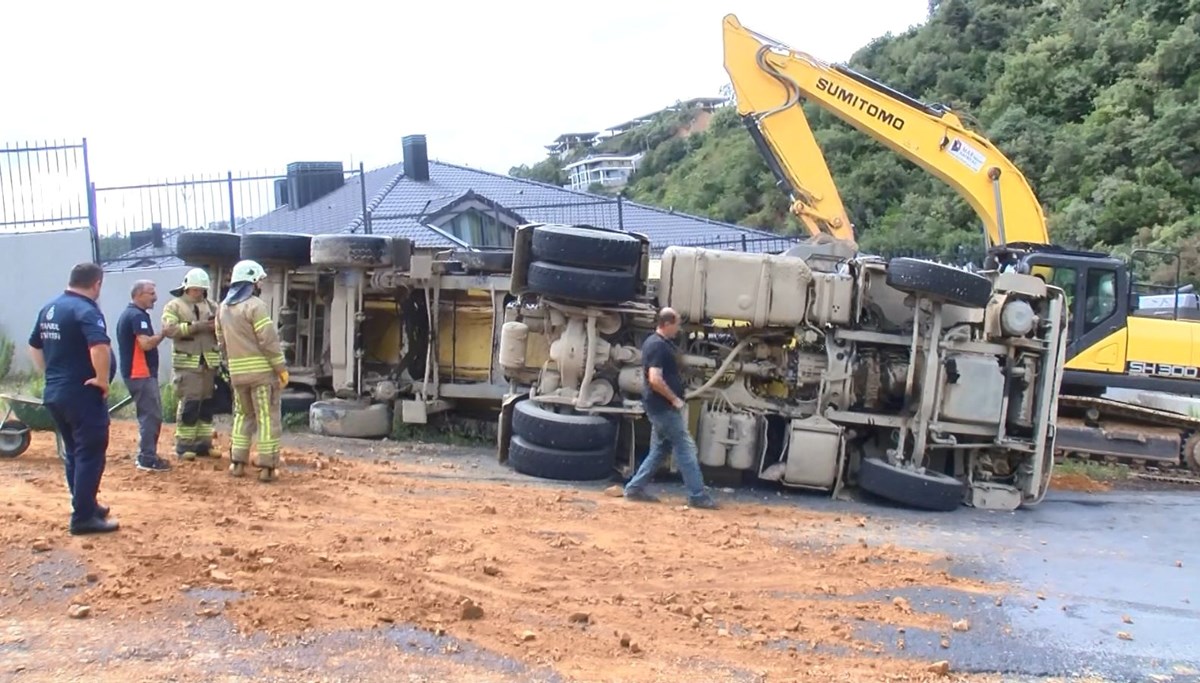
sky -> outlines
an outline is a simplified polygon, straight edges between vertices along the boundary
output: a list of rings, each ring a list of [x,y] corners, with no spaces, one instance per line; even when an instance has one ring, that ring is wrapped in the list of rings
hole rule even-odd
[[[282,170],[289,161],[332,160],[374,168],[401,160],[403,135],[425,133],[430,158],[497,172],[545,158],[545,145],[562,132],[599,130],[691,97],[716,96],[728,80],[721,62],[721,19],[734,12],[746,27],[829,61],[842,61],[875,37],[923,22],[927,0],[839,0],[831,2],[764,0],[616,0],[582,3],[542,0],[469,4],[460,1],[371,3],[354,0],[321,3],[214,1],[5,2],[0,62],[6,65],[0,116],[0,144],[29,140],[87,138],[92,176],[98,185],[156,181],[187,174]]]

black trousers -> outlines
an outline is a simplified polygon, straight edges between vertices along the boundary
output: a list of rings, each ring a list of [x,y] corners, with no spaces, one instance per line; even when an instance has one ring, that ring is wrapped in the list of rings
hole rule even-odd
[[[63,441],[65,453],[65,474],[73,505],[72,524],[80,524],[95,518],[97,511],[97,494],[106,465],[110,420],[106,401],[99,390],[86,386],[62,395],[53,396],[45,405],[55,422]]]

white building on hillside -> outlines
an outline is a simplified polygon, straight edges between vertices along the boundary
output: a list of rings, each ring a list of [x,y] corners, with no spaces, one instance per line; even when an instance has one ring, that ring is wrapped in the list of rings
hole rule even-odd
[[[626,184],[643,155],[640,153],[632,156],[612,155],[594,155],[568,165],[563,168],[568,177],[568,187],[574,190],[585,191],[594,184],[611,188],[620,187]]]

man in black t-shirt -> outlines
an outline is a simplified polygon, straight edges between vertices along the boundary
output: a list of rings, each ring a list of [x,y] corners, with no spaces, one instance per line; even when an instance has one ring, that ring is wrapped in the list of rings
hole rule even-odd
[[[698,461],[696,445],[690,434],[682,411],[686,404],[683,399],[684,387],[673,341],[679,330],[679,316],[672,308],[664,308],[656,316],[656,332],[647,337],[642,346],[642,359],[644,384],[642,398],[644,408],[652,426],[650,451],[632,479],[625,486],[624,495],[627,499],[648,502],[657,502],[657,498],[646,491],[645,487],[665,456],[668,448],[672,452],[688,490],[690,507],[717,509],[717,504],[705,490],[702,473]]]

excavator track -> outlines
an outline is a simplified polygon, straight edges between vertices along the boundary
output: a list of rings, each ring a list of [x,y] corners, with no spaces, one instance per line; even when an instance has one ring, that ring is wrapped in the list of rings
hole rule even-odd
[[[1110,467],[1124,466],[1138,479],[1167,483],[1200,486],[1200,419],[1179,413],[1104,398],[1063,395],[1059,399],[1058,437],[1056,441],[1056,454],[1061,458],[1091,462]]]

